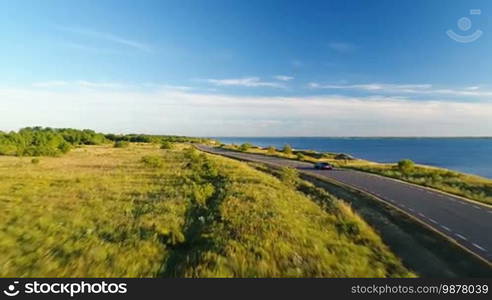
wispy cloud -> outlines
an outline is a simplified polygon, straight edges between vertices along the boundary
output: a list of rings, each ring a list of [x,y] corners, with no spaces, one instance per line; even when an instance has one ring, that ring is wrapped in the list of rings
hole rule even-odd
[[[442,88],[436,87],[431,84],[395,84],[379,83],[357,84],[347,84],[343,85],[331,84],[323,84],[312,82],[307,86],[314,89],[349,90],[357,90],[369,92],[374,92],[386,94],[409,94],[432,95],[439,96],[437,95],[460,96],[485,97],[492,97],[492,90],[484,90],[478,86],[474,86],[459,88]]]
[[[273,77],[276,79],[282,81],[289,81],[294,79],[294,77],[290,76],[282,75],[278,75]]]
[[[137,41],[122,37],[109,33],[102,32],[85,29],[68,27],[57,27],[57,29],[63,31],[101,40],[103,40],[125,46],[133,48],[141,51],[148,52],[152,52],[152,48],[148,45]]]
[[[371,91],[407,91],[405,92],[427,90],[433,87],[429,84],[391,84],[379,83],[357,84],[327,84],[325,85],[313,82],[309,83],[309,87],[313,88],[328,89],[353,89]]]
[[[347,53],[352,52],[357,48],[352,44],[344,42],[332,42],[328,44],[328,47],[331,49],[341,53]]]
[[[263,87],[282,88],[286,87],[284,85],[276,82],[271,82],[263,81],[258,77],[245,77],[243,78],[221,79],[206,79],[205,81],[218,86],[230,86],[253,87]]]
[[[44,82],[36,82],[32,84],[33,87],[46,88],[59,87],[66,86],[68,82],[64,81],[46,81]]]
[[[40,88],[85,88],[106,89],[115,89],[129,87],[121,83],[98,82],[94,82],[82,80],[77,81],[54,81],[36,82],[32,84],[33,87]]]
[[[110,49],[101,47],[95,47],[81,44],[77,43],[60,43],[59,45],[63,47],[82,51],[91,53],[102,54],[120,54],[125,53],[122,51],[118,51],[114,49]]]
[[[32,124],[45,126],[86,128],[90,119],[90,127],[104,132],[139,132],[213,136],[241,135],[290,136],[422,136],[453,136],[462,135],[481,136],[492,135],[492,102],[479,102],[432,100],[427,101],[375,96],[354,97],[330,95],[297,97],[249,97],[210,93],[200,93],[170,88],[154,89],[129,88],[121,89],[107,89],[103,87],[76,90],[66,89],[38,89],[28,87],[11,89],[0,88],[0,112],[5,112],[2,116],[2,129],[14,129]]]

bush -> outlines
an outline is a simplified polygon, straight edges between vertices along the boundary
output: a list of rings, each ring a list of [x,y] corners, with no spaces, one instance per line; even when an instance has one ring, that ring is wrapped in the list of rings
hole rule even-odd
[[[299,174],[297,170],[293,168],[289,167],[285,167],[281,169],[280,176],[281,181],[285,183],[286,185],[294,187],[298,185],[299,181]]]
[[[59,149],[61,153],[65,154],[69,152],[71,148],[70,144],[67,142],[62,142],[58,145],[58,149]]]
[[[251,148],[253,146],[249,143],[243,143],[239,148],[239,150],[245,152]]]
[[[33,158],[31,161],[32,164],[36,165],[40,163],[40,159],[38,158]]]
[[[346,221],[339,221],[335,226],[339,234],[344,234],[350,236],[355,236],[359,235],[360,231],[360,229],[357,223],[356,222]]]
[[[277,151],[275,147],[271,146],[270,145],[267,149],[267,153],[270,154],[275,154]]]
[[[129,142],[125,141],[116,141],[114,144],[114,148],[125,148],[129,147]]]
[[[334,159],[339,160],[355,160],[353,159],[355,158],[350,155],[343,153],[338,153],[340,154],[335,155]]]
[[[305,159],[306,156],[302,153],[300,152],[298,153],[296,153],[296,157],[298,160],[302,160]]]
[[[290,145],[286,144],[283,149],[284,154],[288,155],[292,155],[292,147]]]
[[[398,162],[398,169],[403,173],[407,173],[411,171],[414,168],[415,164],[412,160],[406,159],[405,159]]]
[[[145,164],[147,166],[153,168],[159,168],[163,166],[164,164],[164,162],[161,157],[153,155],[147,155],[142,157],[141,162]]]
[[[168,141],[165,141],[161,143],[161,147],[159,148],[164,149],[171,149],[173,148],[173,144],[172,143]]]

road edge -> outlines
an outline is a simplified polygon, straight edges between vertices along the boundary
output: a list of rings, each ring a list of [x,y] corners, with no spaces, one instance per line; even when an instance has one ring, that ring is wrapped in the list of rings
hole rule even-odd
[[[362,189],[357,188],[338,181],[334,179],[329,179],[323,176],[319,176],[314,174],[307,173],[300,169],[299,172],[306,176],[311,177],[315,179],[339,186],[339,187],[344,188],[361,193],[387,206],[388,206],[428,229],[444,238],[449,242],[458,247],[487,265],[492,268],[492,262],[474,252],[460,244],[453,238],[448,236],[429,225],[421,220],[398,207],[371,193]],[[222,156],[225,157],[241,161],[248,162],[260,163],[268,167],[282,168],[282,166],[275,164],[269,164],[262,162],[224,155],[217,153],[210,152],[206,150],[201,149],[195,146],[194,148],[198,150],[209,154]],[[371,174],[369,175],[378,176],[384,178],[388,178],[388,177],[376,175],[377,174]],[[418,187],[422,187],[415,184],[412,184]],[[367,172],[358,171],[366,174]],[[404,181],[400,182],[408,183]],[[476,203],[475,201],[472,202]]]

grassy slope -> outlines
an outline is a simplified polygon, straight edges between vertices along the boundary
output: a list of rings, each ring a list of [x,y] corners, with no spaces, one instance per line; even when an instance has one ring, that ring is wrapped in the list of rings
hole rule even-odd
[[[416,165],[410,172],[402,172],[398,169],[396,164],[388,164],[378,163],[362,160],[334,160],[335,155],[330,153],[321,156],[317,152],[310,155],[310,151],[298,151],[304,154],[300,157],[295,154],[287,155],[279,151],[269,152],[265,149],[257,148],[250,148],[247,152],[274,156],[292,159],[299,159],[303,161],[311,162],[324,161],[329,162],[339,167],[349,168],[381,175],[433,188],[481,202],[487,204],[492,204],[492,180],[477,176],[465,174],[445,169],[420,165]],[[238,149],[227,145],[226,148],[233,150]]]
[[[387,248],[373,230],[346,206],[326,195],[322,196],[332,202],[330,206],[316,204],[314,194],[309,197],[274,177],[253,169],[245,164],[224,158],[183,150],[183,145],[173,150],[159,150],[158,146],[146,145],[132,146],[120,150],[109,146],[92,146],[77,149],[60,158],[41,158],[40,164],[32,164],[30,158],[0,157],[0,276],[109,277],[197,276],[202,277],[327,276],[371,276],[384,277],[413,276]],[[315,188],[303,183],[305,190]]]

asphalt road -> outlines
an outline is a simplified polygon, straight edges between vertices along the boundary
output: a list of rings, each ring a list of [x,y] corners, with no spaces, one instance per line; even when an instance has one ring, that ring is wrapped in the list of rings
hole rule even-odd
[[[492,208],[464,200],[460,198],[372,174],[347,169],[325,170],[314,170],[313,164],[286,159],[255,154],[235,152],[201,145],[197,148],[207,152],[245,160],[259,162],[277,166],[287,166],[299,169],[300,172],[324,176],[369,193],[396,206],[437,230],[486,260],[492,263]]]

